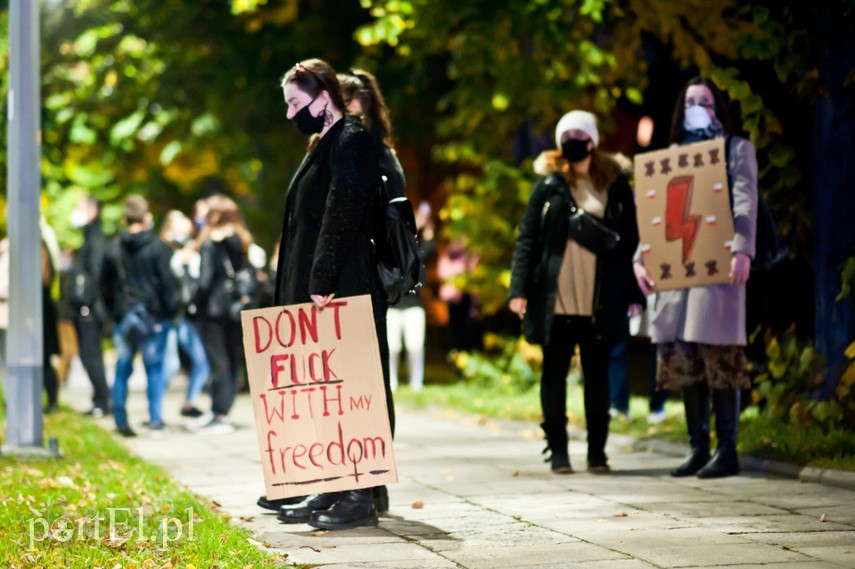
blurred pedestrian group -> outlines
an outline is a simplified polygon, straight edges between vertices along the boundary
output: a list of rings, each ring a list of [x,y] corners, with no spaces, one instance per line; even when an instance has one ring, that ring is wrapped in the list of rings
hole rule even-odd
[[[40,224],[42,277],[45,413],[58,411],[59,380],[55,360],[62,350],[77,354],[92,386],[92,405],[84,414],[96,418],[113,415],[117,434],[127,437],[136,436],[138,426],[154,432],[165,429],[163,404],[167,388],[172,381],[186,381],[185,399],[178,412],[183,423],[175,426],[202,433],[221,433],[234,431],[228,413],[243,384],[242,351],[239,312],[269,302],[270,271],[266,252],[254,242],[236,202],[225,195],[217,194],[197,201],[189,215],[174,209],[165,214],[156,233],[155,219],[147,200],[139,195],[127,195],[122,204],[121,230],[114,236],[106,237],[102,221],[102,202],[90,195],[80,195],[69,218],[70,225],[81,232],[84,241],[64,268],[57,236],[43,218]],[[5,340],[8,327],[9,243],[5,238],[0,244],[0,367],[6,369]],[[127,408],[128,388],[138,354],[146,376],[147,417],[129,417]],[[105,337],[111,338],[115,353],[113,376],[109,377],[103,347]],[[61,313],[74,332],[58,326]],[[210,406],[201,403],[206,390],[210,396]]]

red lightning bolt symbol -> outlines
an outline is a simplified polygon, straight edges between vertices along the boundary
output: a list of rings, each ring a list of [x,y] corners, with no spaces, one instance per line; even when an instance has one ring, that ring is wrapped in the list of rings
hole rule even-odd
[[[701,215],[689,215],[693,183],[693,176],[681,176],[672,179],[667,186],[666,218],[666,240],[670,242],[679,239],[683,239],[682,263],[686,263],[691,252],[701,220]]]

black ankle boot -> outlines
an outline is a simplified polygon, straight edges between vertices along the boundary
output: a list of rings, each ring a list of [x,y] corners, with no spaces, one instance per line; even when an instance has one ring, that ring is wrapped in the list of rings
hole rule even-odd
[[[288,498],[269,500],[265,494],[264,496],[259,497],[257,504],[259,507],[276,512],[278,512],[281,507],[287,505],[293,505],[303,501],[307,496],[300,496]]]
[[[702,382],[683,387],[683,395],[687,429],[692,450],[689,458],[670,473],[674,477],[684,477],[694,475],[706,465],[710,458],[709,448],[710,444],[709,421],[709,390],[706,382]]]
[[[715,478],[739,475],[740,469],[736,447],[740,406],[740,391],[732,389],[715,389],[713,393],[713,407],[715,415],[716,434],[718,439],[718,446],[713,458],[696,474],[700,478]]]
[[[386,486],[378,486],[372,488],[373,500],[376,512],[378,516],[382,516],[389,512],[389,500],[388,491]]]
[[[373,493],[371,489],[349,491],[342,493],[340,499],[326,510],[314,512],[308,522],[313,527],[329,530],[338,530],[349,529],[362,526],[378,526],[378,520],[373,501]]]
[[[340,497],[340,493],[323,493],[308,496],[302,501],[293,505],[286,505],[281,507],[277,516],[278,520],[287,524],[308,522],[314,512],[326,510],[334,504]]]
[[[550,463],[551,471],[557,474],[568,474],[573,472],[572,468],[569,461],[568,446],[568,440],[566,428],[566,424],[562,425],[549,425],[545,422],[540,425],[545,435],[547,445],[542,454],[550,453],[550,456],[544,461]]]

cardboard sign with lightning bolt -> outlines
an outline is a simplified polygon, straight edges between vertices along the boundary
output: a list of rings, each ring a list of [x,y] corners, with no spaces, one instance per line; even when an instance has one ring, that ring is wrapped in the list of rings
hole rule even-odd
[[[724,139],[718,138],[713,140],[700,142],[637,155],[634,160],[635,191],[641,248],[645,266],[655,283],[654,290],[674,289],[728,282],[734,226],[727,186]]]

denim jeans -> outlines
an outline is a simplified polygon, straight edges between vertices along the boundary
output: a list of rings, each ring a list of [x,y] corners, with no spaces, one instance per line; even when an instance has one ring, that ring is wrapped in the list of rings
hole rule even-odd
[[[133,367],[133,361],[137,351],[141,352],[147,378],[147,396],[149,408],[149,420],[153,423],[162,423],[162,410],[166,384],[163,365],[167,337],[171,322],[167,319],[157,322],[154,331],[137,347],[129,345],[119,331],[121,324],[114,327],[113,338],[117,359],[114,381],[111,392],[114,417],[117,427],[129,427],[126,405],[128,390],[128,383]]]
[[[166,351],[164,358],[164,376],[167,384],[180,368],[179,348],[185,352],[190,359],[191,365],[186,399],[187,403],[193,404],[201,392],[211,373],[211,369],[202,339],[199,333],[190,323],[187,318],[182,316],[169,332]]]

